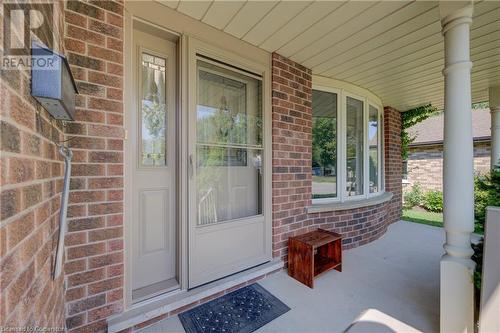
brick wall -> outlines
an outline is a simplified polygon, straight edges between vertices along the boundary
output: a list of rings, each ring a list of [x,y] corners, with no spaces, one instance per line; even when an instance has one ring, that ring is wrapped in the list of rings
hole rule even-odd
[[[6,329],[15,327],[19,328],[30,326],[64,328],[64,302],[63,275],[53,281],[52,271],[58,237],[60,194],[62,187],[63,163],[55,145],[64,139],[61,122],[52,121],[49,115],[30,95],[30,70],[5,70],[1,71],[0,90],[0,157],[0,221],[0,327]],[[53,11],[53,26],[38,32],[55,38],[52,47],[57,51],[63,51],[62,38],[63,10],[60,2],[54,2]],[[0,21],[4,22],[3,12]],[[52,15],[44,11],[43,15]],[[19,35],[21,30],[14,30]]]
[[[65,22],[65,44],[69,61],[80,93],[77,100],[76,122],[70,124],[67,131],[70,146],[74,153],[68,224],[69,231],[66,238],[66,263],[65,268],[67,285],[66,300],[66,325],[71,332],[96,332],[105,330],[107,317],[123,310],[123,123],[123,5],[118,1],[71,1],[66,3]]]
[[[288,237],[321,228],[341,233],[344,237],[342,246],[346,249],[356,247],[370,242],[384,234],[389,224],[400,219],[401,212],[401,143],[400,139],[401,119],[398,111],[390,108],[385,109],[384,126],[385,130],[386,190],[394,193],[393,199],[386,203],[362,208],[331,212],[308,214],[306,208],[311,205],[312,178],[311,174],[312,130],[312,111],[311,107],[312,87],[311,70],[277,54],[272,55],[272,81],[273,175],[273,257],[280,257],[286,261]]]
[[[402,211],[402,168],[401,145],[401,115],[399,111],[390,107],[384,107],[384,161],[385,183],[385,190],[393,193],[393,198],[389,203],[387,208],[389,212],[388,218],[388,222],[391,223],[398,221],[400,219]]]
[[[285,257],[288,237],[310,226],[312,222],[308,217],[306,209],[311,203],[312,178],[311,171],[312,136],[311,137],[312,123],[311,99],[312,95],[312,81],[311,70],[304,67],[273,52],[272,59],[272,161],[273,233],[273,257]]]
[[[442,186],[443,180],[442,176],[443,168],[443,149],[442,145],[433,145],[431,146],[414,146],[409,148],[408,162],[408,184],[405,189],[411,188],[414,184],[419,183],[424,190],[442,190]],[[490,167],[490,157],[491,153],[490,142],[474,142],[474,169],[477,174],[483,174],[489,171]]]

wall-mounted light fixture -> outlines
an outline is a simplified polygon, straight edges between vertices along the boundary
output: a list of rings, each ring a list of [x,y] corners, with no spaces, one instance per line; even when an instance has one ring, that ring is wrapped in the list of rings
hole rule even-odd
[[[68,63],[65,57],[35,42],[32,45],[31,89],[31,94],[55,119],[68,120],[74,120],[75,110],[75,95],[78,91]]]

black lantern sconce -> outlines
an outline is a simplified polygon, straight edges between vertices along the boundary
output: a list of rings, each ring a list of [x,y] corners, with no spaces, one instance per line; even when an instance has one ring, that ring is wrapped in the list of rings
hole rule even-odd
[[[31,85],[31,94],[55,119],[64,120],[74,120],[75,110],[75,94],[79,94],[67,60],[64,56],[36,43],[32,43],[32,50]]]

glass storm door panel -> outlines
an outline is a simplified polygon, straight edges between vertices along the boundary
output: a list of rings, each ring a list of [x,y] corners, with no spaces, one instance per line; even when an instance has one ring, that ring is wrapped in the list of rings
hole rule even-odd
[[[259,80],[248,78],[204,62],[200,61],[198,67],[197,133],[196,164],[198,215],[198,225],[223,222],[261,214],[261,182],[262,142],[262,115],[260,97],[261,85]]]
[[[175,79],[176,75],[175,44],[169,41],[134,29],[134,59],[133,63],[135,70],[133,75],[135,104],[134,112],[131,116],[130,137],[126,142],[128,151],[132,157],[131,166],[131,201],[130,214],[133,231],[131,249],[133,259],[131,272],[133,301],[139,301],[166,291],[177,285],[176,274],[176,240],[175,209],[177,194],[175,188],[175,151],[176,147],[175,122]]]
[[[189,279],[191,287],[228,275],[263,262],[264,236],[264,222],[262,206],[263,123],[262,116],[262,83],[258,77],[199,59],[196,64],[196,77],[197,87],[196,106],[192,120],[196,123],[194,146],[195,157],[192,161],[194,172],[194,199],[196,206],[189,211],[192,215],[190,228],[190,270]]]

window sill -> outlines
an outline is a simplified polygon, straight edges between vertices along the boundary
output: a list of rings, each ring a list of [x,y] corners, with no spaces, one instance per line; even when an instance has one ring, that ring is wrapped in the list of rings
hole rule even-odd
[[[307,208],[307,213],[314,213],[336,211],[354,209],[358,208],[371,206],[383,203],[391,200],[393,196],[393,192],[385,192],[381,194],[373,197],[358,200],[354,200],[343,202],[337,202],[325,204],[316,204],[311,206]]]

